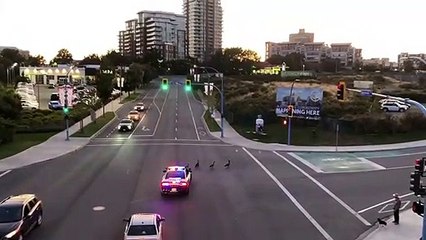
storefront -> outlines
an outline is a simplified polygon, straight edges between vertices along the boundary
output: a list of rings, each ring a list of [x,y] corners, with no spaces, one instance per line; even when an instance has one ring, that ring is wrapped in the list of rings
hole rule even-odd
[[[20,67],[20,75],[23,76],[28,77],[33,84],[59,84],[65,82],[69,74],[71,82],[75,84],[85,84],[85,68],[79,68],[75,67],[71,69],[70,67]]]

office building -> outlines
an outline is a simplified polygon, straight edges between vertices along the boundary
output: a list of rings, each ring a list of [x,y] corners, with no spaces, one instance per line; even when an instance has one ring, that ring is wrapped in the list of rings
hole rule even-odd
[[[400,69],[403,69],[404,67],[404,62],[408,60],[412,61],[413,65],[414,68],[417,69],[423,66],[426,66],[426,54],[422,53],[415,54],[411,54],[406,52],[402,53],[401,52],[398,56],[398,65]]]
[[[220,0],[184,0],[184,14],[186,17],[186,24],[188,56],[195,58],[202,62],[208,60],[210,56],[214,54],[218,50],[222,49],[222,28],[223,14]]]

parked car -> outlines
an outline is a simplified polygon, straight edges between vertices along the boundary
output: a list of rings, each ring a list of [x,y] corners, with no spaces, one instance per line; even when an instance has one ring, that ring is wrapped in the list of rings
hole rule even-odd
[[[52,110],[61,110],[63,107],[59,101],[50,101],[48,104],[48,108]]]

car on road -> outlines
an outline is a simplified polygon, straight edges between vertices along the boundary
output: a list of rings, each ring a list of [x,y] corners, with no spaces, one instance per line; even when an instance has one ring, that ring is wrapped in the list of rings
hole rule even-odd
[[[118,130],[119,131],[124,132],[133,130],[134,126],[134,121],[130,120],[132,119],[124,118],[126,119],[122,119],[119,124],[117,128]]]
[[[163,170],[164,174],[161,181],[161,194],[164,195],[178,193],[183,193],[188,196],[190,190],[190,186],[192,181],[192,172],[191,168],[184,166],[170,166]]]
[[[134,110],[140,112],[145,111],[145,107],[144,103],[138,103],[134,106]]]
[[[141,119],[141,114],[137,111],[130,111],[128,115],[128,118],[134,121],[140,121]]]
[[[163,230],[162,230],[165,219],[158,214],[154,213],[137,213],[132,215],[129,219],[123,219],[127,223],[124,232],[124,240],[162,240]]]
[[[405,105],[395,102],[388,102],[390,103],[384,102],[386,103],[381,104],[381,109],[386,112],[404,112],[408,110],[409,108],[409,106]]]
[[[398,103],[402,105],[407,105],[410,109],[411,105],[411,104],[398,100],[394,99],[383,99],[379,101],[380,104],[389,103]]]
[[[5,240],[22,240],[24,236],[28,234],[36,227],[41,225],[42,223],[43,212],[42,203],[34,194],[20,194],[22,195],[10,196],[0,202],[0,239]]]
[[[50,101],[48,104],[48,108],[52,110],[61,110],[63,107],[59,101]]]

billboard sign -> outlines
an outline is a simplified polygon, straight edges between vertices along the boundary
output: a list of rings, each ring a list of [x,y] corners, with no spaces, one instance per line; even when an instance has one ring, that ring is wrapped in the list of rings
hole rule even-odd
[[[354,88],[361,89],[373,89],[373,81],[356,81],[352,82],[354,83]]]
[[[320,120],[320,113],[323,97],[323,89],[319,88],[293,88],[291,96],[290,95],[291,88],[287,87],[285,88],[277,88],[276,101],[276,115],[280,117],[288,117],[288,105],[293,105],[293,117],[314,120]]]

